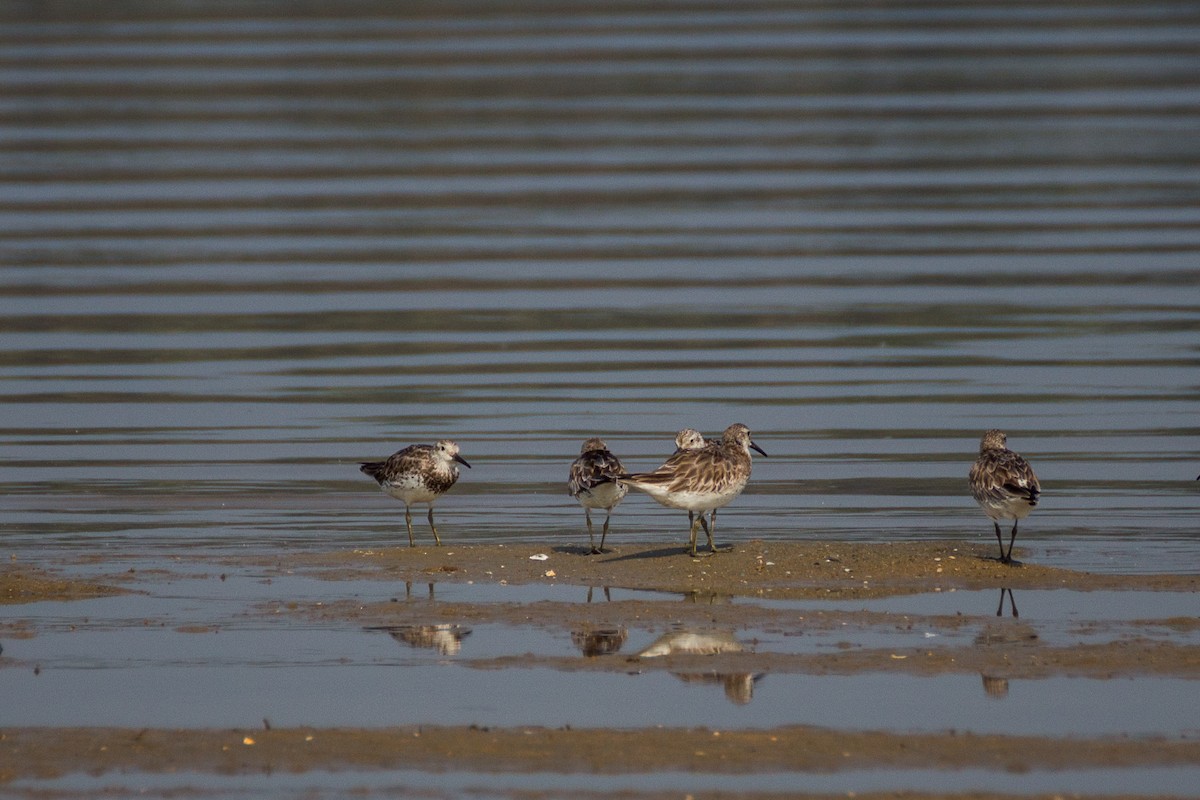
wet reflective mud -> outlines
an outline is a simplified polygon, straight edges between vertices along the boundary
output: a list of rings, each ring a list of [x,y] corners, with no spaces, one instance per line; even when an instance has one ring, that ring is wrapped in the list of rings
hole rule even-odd
[[[568,553],[533,562],[509,545],[431,551],[440,566],[433,581],[405,548],[362,556],[352,570],[344,553],[260,559],[123,556],[125,571],[106,574],[107,564],[82,559],[62,571],[87,586],[120,576],[122,594],[70,601],[48,599],[13,605],[1,633],[0,686],[9,698],[3,752],[10,787],[87,788],[65,762],[56,767],[42,730],[90,740],[91,772],[128,762],[155,772],[174,762],[202,773],[209,762],[188,744],[208,730],[242,730],[238,763],[287,762],[282,743],[304,731],[307,769],[343,769],[372,758],[409,789],[422,785],[420,771],[438,763],[436,739],[452,736],[456,779],[468,786],[472,770],[489,770],[491,748],[503,746],[529,776],[521,788],[544,787],[542,770],[564,767],[487,737],[523,731],[571,763],[599,737],[627,736],[638,757],[596,768],[648,787],[657,757],[653,740],[664,727],[702,753],[696,766],[715,787],[725,771],[774,769],[753,784],[768,792],[812,768],[796,762],[758,761],[763,736],[807,750],[839,742],[858,756],[823,763],[857,787],[873,785],[871,775],[924,735],[944,742],[906,764],[900,786],[940,787],[948,764],[961,779],[955,787],[994,788],[992,759],[1024,764],[1022,784],[1034,787],[1098,780],[1102,754],[1127,766],[1104,765],[1119,783],[1136,774],[1158,793],[1172,794],[1192,778],[1200,753],[1189,697],[1200,665],[1199,620],[1178,615],[1194,598],[1183,576],[1164,576],[1157,592],[1149,576],[1131,576],[1126,590],[1113,585],[1119,578],[1056,570],[1022,572],[1030,580],[1076,588],[915,589],[919,582],[888,571],[885,561],[906,565],[890,545],[844,552],[839,564],[911,585],[909,591],[836,599],[777,598],[753,551],[727,554],[731,565],[744,558],[748,572],[723,572],[709,558],[695,562],[716,584],[708,594],[655,589],[636,569],[626,576],[632,587],[569,584],[545,577],[545,572],[595,569],[586,556]],[[148,735],[174,755],[153,768],[138,760],[134,732],[167,730]],[[902,546],[913,559],[970,555],[949,544]],[[809,547],[772,545],[777,564],[815,560]],[[510,578],[484,583],[469,577],[504,564]],[[374,780],[351,768],[345,786],[373,785]],[[420,756],[395,743],[425,737]],[[347,757],[352,742],[386,748]],[[36,762],[17,759],[34,742],[42,755]],[[1171,743],[1152,756],[1138,742]],[[947,730],[971,739],[962,751]],[[623,564],[674,559],[661,554]],[[977,569],[997,569],[980,558]]]

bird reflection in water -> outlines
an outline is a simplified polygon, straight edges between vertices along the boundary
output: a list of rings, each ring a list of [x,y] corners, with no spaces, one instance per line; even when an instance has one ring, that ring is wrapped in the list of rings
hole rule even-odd
[[[413,599],[413,581],[405,581],[405,599],[409,600]],[[432,581],[427,584],[427,600],[435,600],[435,585]]]
[[[699,605],[727,605],[733,603],[733,595],[697,590],[692,590],[683,595],[683,601]]]
[[[975,644],[983,646],[1024,644],[1035,643],[1038,639],[1037,633],[1027,625],[1011,623],[989,625],[976,637]],[[989,698],[1002,699],[1007,697],[1009,690],[1009,682],[1008,678],[995,675],[981,674],[983,689]],[[995,613],[996,617],[1004,617],[1006,597],[1012,619],[1018,619],[1019,615],[1012,589],[1005,587],[1000,589],[999,604]]]
[[[1007,697],[1009,689],[1009,681],[1007,678],[981,674],[982,683],[985,693],[989,698],[1000,699]]]
[[[571,632],[572,643],[579,649],[583,656],[590,658],[614,654],[620,650],[627,638],[627,630],[620,627],[594,627],[587,625]]]
[[[691,630],[686,628],[671,631],[661,636],[638,654],[638,658],[649,658],[680,654],[699,655],[711,655],[725,653],[739,653],[744,651],[743,645],[736,640],[732,631],[707,631]]]
[[[367,630],[384,631],[397,641],[415,648],[436,650],[442,655],[455,655],[460,652],[463,639],[471,633],[470,629],[457,624],[428,624],[426,625],[401,625],[368,627]]]
[[[1001,588],[1000,593],[1000,601],[995,615],[1002,618],[1003,614],[1005,595],[1008,597],[1011,610],[1011,616],[1014,618],[1019,618],[1019,613],[1016,606],[1011,588]]]
[[[735,637],[732,631],[704,631],[680,629],[666,633],[637,654],[637,658],[652,658],[676,655],[714,655],[744,652],[745,648]],[[751,702],[754,685],[763,675],[744,672],[712,672],[672,671],[672,675],[685,682],[694,683],[719,684],[723,686],[726,697],[735,704],[743,705]]]
[[[737,705],[746,705],[752,700],[754,685],[761,678],[763,674],[743,673],[686,673],[672,672],[675,677],[687,683],[722,684],[726,698]]]
[[[593,601],[595,587],[589,586],[587,590],[586,603],[592,603]],[[604,600],[611,602],[611,596],[610,587],[603,585],[602,590]]]

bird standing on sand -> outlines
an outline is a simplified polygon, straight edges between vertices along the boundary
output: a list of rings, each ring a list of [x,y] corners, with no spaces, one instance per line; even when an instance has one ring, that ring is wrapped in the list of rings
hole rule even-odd
[[[993,429],[986,431],[981,440],[979,455],[969,471],[969,480],[972,496],[993,523],[1000,549],[999,562],[1006,564],[1013,564],[1011,556],[1019,520],[1029,515],[1038,502],[1040,493],[1040,484],[1030,464],[1020,455],[1008,449],[1006,433]],[[999,521],[1003,519],[1013,519],[1013,524],[1007,553],[1004,548]]]
[[[580,454],[570,466],[568,486],[569,493],[584,507],[592,555],[602,553],[605,539],[608,533],[612,510],[626,496],[627,488],[616,480],[625,470],[619,459],[610,452],[602,439],[593,437],[583,443]],[[595,543],[590,512],[593,508],[607,511],[599,548]]]
[[[421,444],[411,445],[395,453],[386,460],[379,462],[363,462],[359,469],[376,480],[383,491],[405,504],[405,516],[410,546],[415,546],[410,507],[414,504],[428,504],[428,520],[437,545],[441,545],[433,514],[433,503],[454,485],[460,475],[456,462],[470,468],[470,464],[459,455],[459,446],[451,440],[440,440],[435,445]]]
[[[720,441],[706,444],[698,449],[680,449],[658,468],[650,472],[620,475],[621,482],[646,493],[662,505],[699,513],[689,527],[689,554],[696,557],[697,527],[703,527],[707,534],[710,554],[716,552],[712,531],[703,514],[724,506],[740,495],[750,478],[752,466],[750,449],[766,456],[765,452],[753,442],[748,427],[740,423],[732,425],[725,430]]]
[[[714,444],[718,442],[708,442],[700,431],[690,428],[684,428],[677,433],[675,441],[677,447],[672,455],[677,455],[683,451],[700,449],[709,444]],[[711,513],[711,519],[708,530],[710,534],[715,527],[716,508]],[[695,511],[688,511],[689,529],[694,522]]]

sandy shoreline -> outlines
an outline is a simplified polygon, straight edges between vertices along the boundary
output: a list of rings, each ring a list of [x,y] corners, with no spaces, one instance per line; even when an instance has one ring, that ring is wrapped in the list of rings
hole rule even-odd
[[[541,543],[374,549],[288,555],[261,561],[265,567],[309,571],[330,579],[383,576],[405,581],[556,582],[584,586],[607,586],[670,592],[803,599],[882,597],[944,589],[1039,589],[1185,591],[1200,590],[1200,574],[1098,574],[1024,563],[1017,567],[998,563],[994,544],[941,541],[890,543],[808,542],[800,543],[752,540],[712,556],[690,558],[682,545],[623,544],[602,555],[590,556],[582,546]]]

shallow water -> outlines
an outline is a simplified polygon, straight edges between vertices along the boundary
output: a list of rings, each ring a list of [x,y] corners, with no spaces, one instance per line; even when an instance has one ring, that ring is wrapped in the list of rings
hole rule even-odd
[[[545,797],[573,797],[586,791],[633,795],[637,792],[696,790],[711,792],[771,792],[848,793],[892,790],[899,786],[909,790],[939,793],[961,791],[965,786],[974,791],[1039,794],[1074,792],[1097,796],[1142,793],[1187,794],[1200,778],[1200,771],[1192,766],[1154,769],[1098,769],[1018,772],[971,769],[956,771],[912,770],[854,770],[832,773],[762,772],[740,775],[704,774],[665,771],[617,775],[436,773],[418,771],[309,773],[297,777],[285,774],[224,776],[193,775],[75,776],[64,779],[14,783],[17,791],[31,785],[70,792],[105,791],[151,797],[173,797],[185,786],[189,797],[202,798],[252,795],[269,798],[307,796],[313,792],[371,794],[394,796],[505,798],[533,791]]]
[[[414,724],[644,727],[663,724],[733,728],[805,724],[867,730],[945,730],[1059,736],[1134,734],[1184,735],[1197,731],[1191,705],[1178,699],[1191,693],[1194,681],[1179,678],[1006,680],[1000,693],[977,675],[906,676],[882,671],[851,675],[733,673],[660,671],[649,651],[676,631],[719,643],[725,652],[801,654],[855,648],[899,649],[981,645],[978,637],[997,633],[993,592],[949,592],[854,602],[748,600],[736,602],[797,611],[798,629],[661,628],[654,622],[622,629],[620,643],[600,658],[620,659],[627,667],[619,672],[560,670],[533,665],[496,668],[493,659],[516,656],[577,659],[589,663],[569,629],[504,623],[461,624],[451,615],[464,604],[561,603],[568,620],[576,608],[593,603],[652,602],[668,607],[690,600],[673,593],[556,585],[415,584],[402,596],[393,581],[324,581],[296,576],[144,577],[144,592],[75,602],[42,602],[18,606],[10,621],[37,636],[14,636],[4,643],[0,689],[11,700],[4,715],[7,725],[109,725],[135,727],[254,727],[266,717],[275,726],[388,726]],[[1056,645],[1156,638],[1143,619],[1168,619],[1187,598],[1183,593],[1022,591],[1030,597],[1022,631]],[[362,626],[279,612],[349,600],[366,604],[390,599],[422,608],[422,625]],[[834,609],[875,611],[888,617],[826,629],[803,621]],[[1157,636],[1184,643],[1195,636],[1162,630]],[[950,626],[937,622],[939,615],[960,621]],[[433,626],[443,627],[442,638],[430,636]],[[458,640],[447,648],[447,632]]]
[[[97,7],[0,7],[0,475],[2,555],[30,563],[99,552],[259,554],[281,548],[346,548],[403,542],[402,513],[356,467],[413,442],[454,437],[473,466],[437,508],[445,541],[583,541],[583,514],[565,493],[566,468],[584,437],[601,434],[632,469],[656,466],[684,425],[712,434],[740,420],[766,451],[744,496],[722,512],[718,540],[994,538],[966,492],[965,475],[983,429],[1001,426],[1037,469],[1045,494],[1016,542],[1026,561],[1100,572],[1198,571],[1200,293],[1200,13],[1188,2],[923,5],[585,7],[565,0],[480,10],[471,4],[401,5],[368,1],[344,10],[177,2]],[[201,626],[224,613],[221,598],[187,585],[183,595],[99,601],[119,634],[54,633],[93,612],[93,604],[21,609],[49,628],[28,642],[5,643],[7,659],[27,643],[65,672],[0,669],[6,697],[63,683],[122,694],[119,675],[161,676],[165,687],[298,670],[315,687],[343,671],[362,676],[363,696],[420,679],[470,684],[476,672],[368,633],[288,625],[270,631],[259,654],[222,651],[250,633],[193,634],[135,631],[142,616]],[[1169,714],[1174,682],[1063,682],[1131,714],[1112,730],[1142,731],[1139,702]],[[1068,641],[1086,636],[1072,620],[1104,597],[1018,591],[1020,614]],[[680,541],[680,516],[633,496],[614,514],[612,541]],[[602,676],[615,692],[644,691],[678,699],[711,690],[659,676]],[[916,613],[993,613],[988,593],[896,601]],[[963,715],[930,720],[967,729],[997,719],[977,683],[962,683]],[[56,715],[115,724],[128,712],[88,692]],[[235,724],[236,703],[208,714],[197,697],[174,706],[173,725]],[[176,656],[124,663],[123,636],[184,648]],[[823,679],[769,675],[756,692],[800,697]],[[1010,703],[1038,713],[1052,682],[1036,682]],[[295,581],[275,585],[299,595],[355,591]],[[807,718],[804,707],[754,702],[792,723]],[[367,668],[337,663],[335,641],[368,660]],[[511,724],[519,711],[480,704],[482,717]],[[485,651],[492,633],[477,627],[463,645]],[[951,779],[918,785],[957,792],[975,784]],[[570,646],[529,630],[531,648]],[[1168,598],[1174,613],[1195,615],[1184,595]],[[268,695],[283,708],[297,694],[283,687]],[[685,725],[672,704],[657,722]],[[1128,619],[1115,603],[1093,614]],[[1026,777],[1029,792],[1060,790]]]

